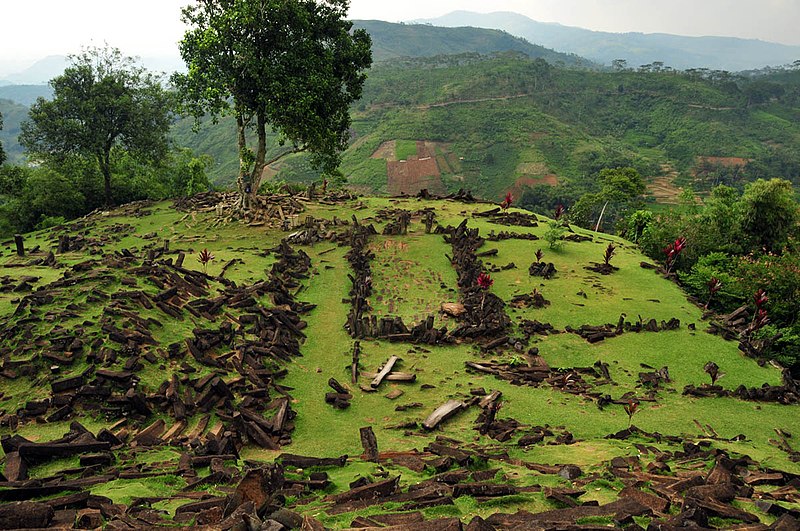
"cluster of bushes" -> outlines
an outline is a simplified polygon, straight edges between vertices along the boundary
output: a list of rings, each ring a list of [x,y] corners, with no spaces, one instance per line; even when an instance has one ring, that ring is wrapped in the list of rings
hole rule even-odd
[[[799,206],[791,182],[782,179],[756,180],[745,186],[742,193],[727,186],[719,186],[713,190],[705,205],[688,211],[659,214],[641,210],[631,213],[619,225],[620,233],[639,244],[644,253],[656,260],[665,260],[665,248],[678,237],[686,238],[686,246],[674,266],[679,279],[688,293],[703,301],[709,301],[709,308],[719,312],[729,312],[742,305],[752,304],[754,293],[760,289],[767,291],[769,301],[766,306],[770,324],[758,331],[762,338],[776,338],[764,354],[791,368],[795,374],[800,374],[800,254]],[[710,287],[715,279],[722,286],[711,296]]]
[[[94,161],[76,157],[59,163],[36,166],[0,166],[0,236],[49,227],[88,213],[104,205],[103,180]],[[206,173],[211,163],[210,157],[204,156],[197,157],[188,149],[172,151],[163,161],[156,165],[139,163],[122,151],[113,156],[112,191],[115,201],[119,204],[146,199],[158,200],[173,197],[186,196],[211,189]]]
[[[568,207],[570,222],[593,229],[599,224],[602,229],[610,230],[624,217],[643,204],[642,197],[646,188],[645,183],[638,170],[632,167],[604,168],[592,174],[592,178],[581,182],[569,182],[562,186],[553,187],[545,185],[527,189],[523,194],[520,203],[521,207],[537,212],[553,212],[560,206]]]

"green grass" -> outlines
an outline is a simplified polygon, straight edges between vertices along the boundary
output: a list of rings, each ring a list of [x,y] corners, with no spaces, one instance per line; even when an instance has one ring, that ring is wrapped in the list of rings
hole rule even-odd
[[[136,498],[167,497],[173,496],[176,490],[185,487],[186,482],[183,478],[173,475],[131,480],[117,479],[91,488],[91,494],[110,498],[114,503],[129,504]]]
[[[437,316],[437,328],[441,322],[438,312],[441,302],[457,302],[457,294],[453,288],[456,283],[456,274],[445,255],[452,254],[450,247],[440,238],[433,239],[424,235],[424,227],[416,222],[409,229],[409,237],[400,240],[388,237],[375,238],[369,247],[376,255],[371,268],[375,288],[373,298],[373,313],[379,317],[387,315],[400,316],[407,325],[415,324],[433,313]]]
[[[417,146],[415,140],[398,140],[396,143],[396,151],[395,155],[398,160],[407,160],[413,156],[417,156]]]
[[[511,458],[546,464],[578,464],[586,472],[600,474],[582,500],[613,501],[620,486],[604,479],[605,463],[617,456],[637,455],[634,442],[653,444],[650,440],[615,441],[603,438],[628,426],[628,419],[621,406],[610,405],[601,411],[591,398],[562,393],[545,384],[538,387],[517,386],[491,376],[466,370],[465,361],[508,360],[515,352],[483,351],[467,343],[422,348],[383,341],[362,341],[362,368],[372,373],[393,354],[401,358],[397,369],[417,373],[416,383],[384,383],[377,392],[367,394],[351,383],[349,370],[353,341],[343,328],[349,308],[350,267],[345,258],[347,248],[326,242],[303,248],[312,259],[312,271],[297,297],[318,306],[307,315],[303,356],[292,361],[282,384],[290,387],[296,414],[293,444],[282,451],[317,456],[352,456],[347,468],[329,470],[336,493],[359,476],[378,473],[376,465],[352,459],[362,452],[357,428],[373,426],[381,451],[421,450],[440,434],[469,443],[496,444],[473,429],[479,410],[473,406],[431,433],[391,428],[400,423],[422,420],[447,398],[469,399],[471,389],[479,387],[504,393],[499,418],[511,417],[528,426],[549,426],[557,434],[569,430],[579,442],[566,446],[543,444],[527,449],[504,445]],[[695,439],[707,437],[694,422],[709,425],[725,440],[744,433],[746,440],[738,442],[712,441],[714,446],[758,459],[765,466],[800,474],[800,466],[769,443],[774,427],[793,433],[800,431],[796,407],[747,402],[732,398],[698,399],[682,396],[684,386],[709,382],[702,365],[713,359],[725,374],[718,382],[726,388],[780,383],[780,372],[768,365],[763,367],[739,353],[736,344],[708,334],[699,309],[688,302],[677,285],[638,265],[644,259],[630,244],[606,235],[594,235],[594,241],[567,244],[556,253],[540,241],[510,240],[486,243],[480,250],[497,249],[498,255],[484,260],[484,266],[516,264],[517,268],[493,274],[493,292],[508,302],[513,296],[539,290],[552,304],[544,309],[507,309],[514,325],[522,319],[536,319],[558,328],[615,323],[623,312],[628,320],[680,318],[680,331],[629,333],[592,345],[576,335],[565,333],[533,338],[527,347],[537,347],[546,361],[554,368],[588,367],[599,360],[608,363],[614,383],[593,390],[617,398],[631,391],[642,398],[646,393],[637,380],[643,364],[657,368],[668,365],[672,381],[659,390],[656,402],[644,402],[632,421],[643,430]],[[440,235],[425,234],[419,219],[414,218],[407,236],[371,238],[370,247],[374,252],[372,309],[376,316],[400,315],[409,325],[434,313],[437,326],[455,326],[437,313],[440,303],[457,300],[455,272],[445,255],[453,251]],[[218,225],[212,213],[185,217],[158,203],[147,217],[110,216],[99,221],[97,231],[111,231],[115,223],[130,223],[134,230],[104,249],[107,253],[124,247],[141,249],[148,243],[169,237],[172,248],[187,251],[186,267],[200,270],[194,254],[206,247],[217,256],[208,269],[215,275],[229,259],[238,258],[245,262],[228,270],[227,277],[242,285],[264,279],[275,258],[263,255],[286,233],[238,224]],[[510,229],[470,216],[491,206],[446,202],[423,203],[414,199],[363,198],[338,206],[308,203],[306,214],[317,217],[347,219],[354,215],[369,224],[379,209],[434,207],[441,225],[457,225],[466,215],[483,235]],[[426,517],[453,516],[464,518],[520,509],[535,511],[557,508],[540,493],[528,493],[481,504],[468,497],[458,499],[455,506],[425,510]],[[93,488],[93,492],[125,504],[136,497],[169,497],[186,483],[179,478],[168,476],[141,480],[116,480]],[[50,394],[44,371],[35,379],[0,380],[5,397],[0,405],[7,413]],[[219,326],[187,315],[181,320],[165,320],[151,330],[162,344],[183,340],[196,327]],[[499,467],[516,485],[566,486],[562,478],[534,473],[509,463],[489,462],[488,467]],[[151,393],[179,367],[173,359],[155,364],[143,361],[140,388]],[[18,433],[34,440],[56,440],[69,430],[69,422],[49,424],[24,423]],[[341,412],[323,401],[331,377],[352,388],[354,396],[350,408]],[[528,268],[540,246],[559,271],[552,281],[528,276]],[[600,259],[609,240],[621,246],[612,262],[620,270],[604,277],[583,268]],[[323,505],[315,501],[302,509],[334,527],[349,525],[355,514],[326,516]],[[131,460],[141,464],[177,462],[178,449],[136,453]],[[65,288],[63,299],[41,309],[47,312],[74,300],[80,304],[97,283]],[[382,462],[392,474],[401,473],[405,485],[427,479],[433,472],[416,473]],[[79,409],[78,420],[95,433],[109,422]],[[68,459],[34,469],[35,477],[47,476],[76,464]],[[98,317],[101,305],[86,305],[80,318],[60,323],[65,328]],[[246,445],[241,458],[271,461],[277,454]],[[0,299],[0,317],[8,316],[16,306],[11,295]],[[58,257],[66,266],[85,260],[88,255],[78,252]],[[42,232],[26,236],[31,241],[50,246],[53,234]],[[42,268],[40,287],[66,271]],[[537,228],[510,228],[542,236],[548,225],[544,219]],[[154,294],[159,289],[141,277],[135,287]],[[87,366],[80,359],[61,373],[73,375]],[[357,512],[363,516],[397,508],[390,505]],[[397,413],[395,407],[419,401],[422,407]],[[393,401],[384,396],[396,388],[405,393]],[[5,268],[9,275],[23,276],[25,268]],[[212,281],[209,295],[221,293],[222,285]],[[173,512],[178,502],[164,502],[158,507]],[[17,262],[16,257],[0,256],[0,265]],[[110,281],[104,290],[120,290],[119,281]],[[200,376],[209,370],[191,361]],[[141,316],[160,318],[158,313],[142,311]],[[667,443],[655,445],[665,450],[676,450]],[[142,238],[155,231],[156,239]]]

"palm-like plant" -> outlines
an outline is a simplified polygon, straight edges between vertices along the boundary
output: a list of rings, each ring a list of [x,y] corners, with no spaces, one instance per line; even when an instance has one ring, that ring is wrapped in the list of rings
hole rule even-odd
[[[207,269],[208,263],[214,260],[215,256],[207,249],[203,249],[198,256],[198,261],[202,264],[204,274],[207,274]]]
[[[481,313],[483,310],[484,306],[487,292],[493,284],[493,280],[489,274],[484,272],[479,275],[477,279],[477,285],[483,292],[482,300],[481,305]]]
[[[685,250],[687,243],[686,238],[681,236],[675,240],[675,242],[667,246],[664,250],[666,257],[665,263],[667,267],[666,269],[667,273],[671,272],[680,254]]]
[[[632,418],[638,410],[639,406],[639,401],[635,399],[630,399],[624,405],[624,409],[629,418],[629,422],[628,427],[632,426]]]
[[[507,192],[507,193],[503,201],[501,201],[500,206],[504,213],[507,213],[508,209],[512,206],[514,199],[513,195],[511,192]]]
[[[709,309],[708,308],[714,295],[720,291],[722,287],[722,283],[719,279],[715,277],[711,277],[711,278],[707,284],[708,288],[709,294],[707,301],[704,307],[705,309]]]
[[[617,248],[611,243],[610,242],[606,249],[604,255],[604,263],[606,266],[610,266],[610,262],[614,255],[615,255],[616,251]]]

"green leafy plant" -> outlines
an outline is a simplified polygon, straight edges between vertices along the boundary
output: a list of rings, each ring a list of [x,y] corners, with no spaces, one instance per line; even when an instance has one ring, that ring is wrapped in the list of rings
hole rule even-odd
[[[508,366],[515,367],[522,366],[527,364],[527,362],[525,358],[521,356],[517,355],[512,355],[508,362]]]
[[[563,237],[567,230],[557,221],[553,221],[548,224],[548,228],[543,237],[548,243],[550,249],[557,251],[561,249],[564,244]]]

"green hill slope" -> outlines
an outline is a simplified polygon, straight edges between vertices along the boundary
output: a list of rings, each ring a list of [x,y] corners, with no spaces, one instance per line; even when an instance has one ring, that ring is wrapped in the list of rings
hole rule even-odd
[[[361,101],[353,108],[353,144],[345,153],[341,169],[352,184],[367,192],[413,192],[427,185],[442,191],[468,187],[484,198],[497,199],[506,189],[521,192],[524,185],[560,182],[587,183],[603,168],[630,164],[652,178],[676,170],[679,180],[670,186],[690,184],[699,191],[720,183],[737,185],[754,178],[781,176],[796,182],[800,179],[799,122],[800,102],[797,78],[788,73],[748,80],[727,77],[708,72],[680,73],[598,72],[558,68],[511,53],[492,57],[460,56],[400,60],[375,66],[370,72]],[[175,128],[180,141],[211,154],[228,169],[235,157],[233,135],[225,124],[192,138],[188,123]],[[299,157],[283,167],[277,179],[308,181],[320,178]],[[433,166],[426,163],[390,164],[411,156],[437,159]],[[428,142],[415,149],[414,142]]]
[[[97,517],[124,521],[128,506],[148,505],[132,512],[154,525],[175,519],[227,528],[220,515],[204,512],[218,505],[244,507],[231,488],[242,478],[241,466],[264,467],[284,452],[319,457],[362,454],[358,428],[371,427],[381,455],[330,462],[328,467],[284,455],[281,482],[252,487],[248,496],[274,496],[258,516],[265,519],[285,503],[297,528],[304,514],[334,528],[348,527],[356,518],[401,511],[399,518],[453,518],[448,526],[481,515],[503,529],[519,508],[536,514],[586,502],[604,506],[590,511],[546,513],[560,522],[615,526],[614,515],[626,515],[644,527],[680,513],[683,496],[669,485],[690,478],[692,485],[750,479],[756,491],[740,490],[703,512],[716,527],[778,518],[754,502],[758,496],[797,514],[800,500],[781,486],[800,475],[789,434],[800,431],[797,412],[796,396],[781,384],[781,371],[743,356],[735,343],[708,333],[709,324],[673,283],[639,265],[643,258],[627,241],[577,230],[558,252],[537,241],[551,228],[525,213],[480,215],[493,205],[443,201],[331,196],[322,201],[276,196],[264,200],[266,209],[252,224],[231,222],[217,216],[219,196],[207,195],[183,203],[180,212],[168,204],[135,204],[24,237],[28,255],[18,258],[10,241],[3,248],[0,305],[2,364],[0,434],[18,436],[3,439],[6,478],[48,479],[48,496],[64,492],[89,492],[126,507]],[[447,401],[456,401],[456,414],[431,431],[420,426],[432,412]],[[588,270],[611,241],[619,247],[609,276]],[[558,271],[550,280],[528,274],[538,247]],[[656,509],[615,500],[643,495],[630,479],[647,482]],[[3,483],[2,500],[34,496],[19,483]],[[767,384],[772,401],[745,400],[748,390]],[[712,389],[703,366],[713,360],[724,375]],[[479,270],[489,272],[494,283],[482,292],[473,280]],[[387,381],[373,376],[391,359],[394,364]],[[368,477],[361,491],[348,491],[349,482]],[[632,429],[623,407],[635,399]],[[206,248],[215,257],[202,266],[197,255]],[[329,385],[331,377],[347,387],[337,394]],[[61,446],[40,446],[69,432]],[[257,514],[257,505],[234,514]],[[412,330],[403,333],[398,317]]]
[[[19,163],[23,158],[23,148],[17,143],[17,138],[20,132],[20,124],[28,117],[28,107],[14,102],[10,100],[0,99],[0,113],[3,118],[3,127],[0,131],[0,140],[8,157],[8,163]]]
[[[568,65],[580,65],[591,66],[591,62],[573,54],[562,53],[537,45],[503,31],[470,27],[448,28],[417,24],[398,24],[375,20],[355,20],[355,27],[367,30],[373,41],[373,59],[378,62],[405,57],[429,57],[467,53],[489,54],[494,52],[511,51],[522,53],[532,58],[542,58],[552,63],[559,62]]]

